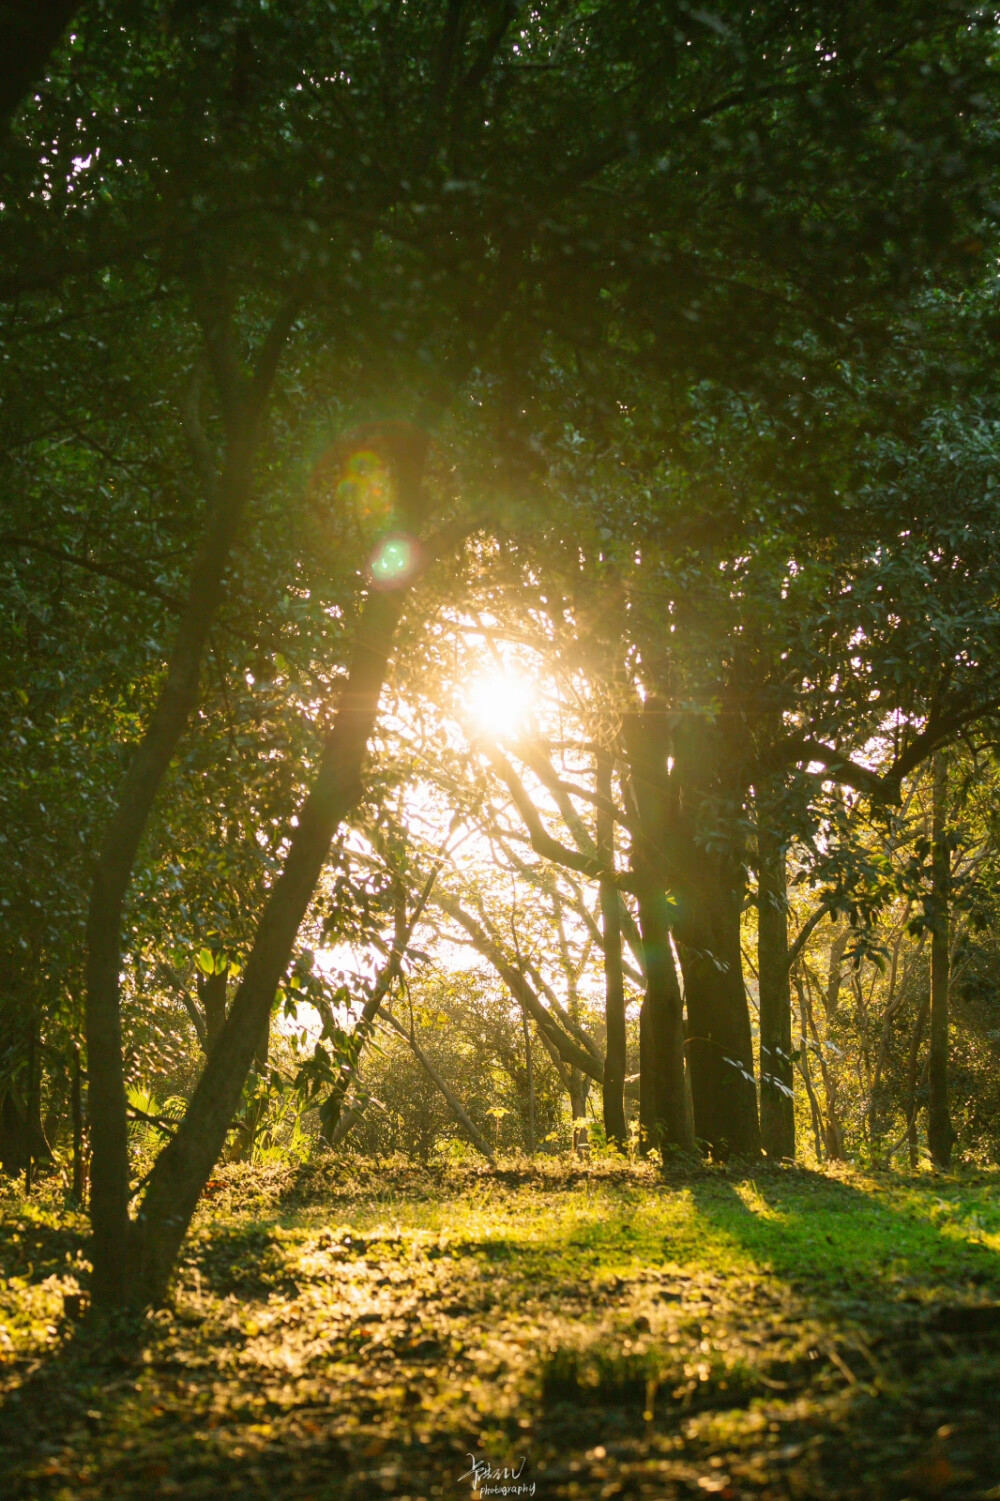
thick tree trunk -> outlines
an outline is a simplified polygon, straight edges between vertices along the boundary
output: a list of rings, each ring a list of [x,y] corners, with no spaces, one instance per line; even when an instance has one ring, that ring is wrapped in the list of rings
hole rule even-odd
[[[603,1085],[603,1118],[607,1141],[624,1151],[628,1145],[624,1098],[627,1041],[619,893],[612,881],[604,879],[600,883],[606,1005],[606,1049]],[[610,811],[599,805],[597,816],[597,846],[602,865],[611,870],[614,866],[614,821]],[[611,800],[611,759],[607,752],[599,750],[597,761],[597,793],[609,805]]]
[[[27,1170],[29,1155],[33,1162],[48,1160],[51,1155],[48,1143],[37,1119],[33,1123],[30,1109],[18,1097],[16,1093],[8,1092],[0,1105],[0,1171],[13,1176]]]
[[[758,963],[760,1018],[760,1126],[762,1146],[769,1159],[795,1158],[795,1140],[792,1049],[792,1032],[785,857],[779,841],[765,823],[767,810],[758,805]]]
[[[760,1155],[760,1141],[751,1028],[742,968],[740,937],[742,894],[734,872],[722,871],[713,892],[704,891],[681,900],[683,919],[675,925],[683,970],[689,1027],[688,1055],[696,1137],[707,1143],[713,1155],[722,1161],[733,1155],[750,1160]]]
[[[288,965],[297,935],[337,828],[362,794],[361,767],[375,718],[404,594],[371,592],[364,609],[351,667],[334,724],[325,741],[316,780],[299,814],[282,871],[271,889],[241,981],[225,1024],[195,1090],[186,1115],[152,1171],[139,1215],[138,1264],[130,1301],[142,1304],[162,1299],[198,1197],[219,1156],[277,990]]]
[[[934,1166],[943,1169],[950,1167],[954,1135],[950,1116],[948,1083],[949,1027],[949,953],[950,853],[947,840],[947,762],[944,753],[938,752],[934,757],[932,803],[932,889],[930,919],[932,928],[928,1124],[928,1145]]]
[[[27,1116],[16,1100],[12,1093],[8,1091],[0,1104],[0,1169],[7,1175],[16,1176],[26,1168],[29,1151]]]
[[[639,897],[639,920],[647,985],[640,1021],[640,1129],[648,1135],[647,1146],[657,1146],[661,1151],[673,1146],[690,1153],[694,1147],[694,1125],[685,1073],[685,1046],[682,999],[670,943],[669,910],[664,891],[652,889]]]

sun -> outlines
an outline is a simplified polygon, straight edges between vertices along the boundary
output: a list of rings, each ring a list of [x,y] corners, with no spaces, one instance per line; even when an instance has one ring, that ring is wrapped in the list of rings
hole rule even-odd
[[[474,680],[466,694],[470,716],[480,731],[494,737],[520,735],[527,727],[535,701],[534,685],[522,676],[499,671]]]

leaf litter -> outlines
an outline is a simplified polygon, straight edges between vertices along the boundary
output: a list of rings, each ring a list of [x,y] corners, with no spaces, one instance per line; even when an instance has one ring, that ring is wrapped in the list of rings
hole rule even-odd
[[[776,1170],[675,1170],[664,1183],[645,1167],[519,1161],[490,1171],[327,1159],[303,1167],[223,1170],[194,1226],[170,1307],[109,1327],[66,1316],[87,1293],[85,1221],[52,1197],[5,1195],[0,1310],[0,1437],[4,1500],[240,1496],[310,1501],[483,1496],[524,1485],[542,1497],[743,1497],[883,1501],[1000,1497],[1000,1221],[995,1175],[968,1180]]]

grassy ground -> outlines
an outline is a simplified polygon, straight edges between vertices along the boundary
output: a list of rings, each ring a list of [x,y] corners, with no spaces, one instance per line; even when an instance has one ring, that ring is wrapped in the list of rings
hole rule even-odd
[[[64,1318],[64,1294],[86,1284],[84,1222],[42,1198],[1,1200],[3,1281],[0,1285],[0,1498],[21,1498],[324,1498],[534,1496],[549,1497],[699,1497],[1000,1499],[1000,1199],[1000,1175],[942,1179],[706,1170],[662,1184],[647,1170],[522,1164],[495,1171],[358,1167],[329,1162],[311,1168],[232,1173],[216,1183],[189,1243],[173,1307],[110,1336]]]

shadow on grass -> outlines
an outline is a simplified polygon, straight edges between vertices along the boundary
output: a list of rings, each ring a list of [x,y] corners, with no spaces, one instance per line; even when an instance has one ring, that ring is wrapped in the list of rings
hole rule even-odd
[[[261,1498],[308,1496],[320,1501],[348,1496],[357,1501],[385,1491],[367,1491],[352,1478],[347,1455],[318,1406],[311,1422],[288,1425],[268,1443],[266,1434],[286,1414],[283,1399],[255,1400],[233,1390],[222,1405],[210,1359],[193,1371],[156,1355],[156,1319],[140,1318],[103,1321],[87,1318],[71,1331],[58,1350],[32,1366],[0,1407],[0,1452],[3,1456],[2,1501],[66,1501],[177,1496],[194,1501],[216,1501],[217,1497]]]
[[[890,1201],[890,1194],[904,1191],[905,1181],[874,1184],[872,1192],[809,1170],[795,1168],[709,1174],[691,1179],[690,1190],[695,1206],[708,1222],[750,1254],[758,1268],[772,1271],[802,1294],[863,1295],[884,1300],[887,1293],[930,1302],[944,1283],[960,1296],[981,1298],[1000,1291],[1000,1255],[980,1241],[951,1233],[947,1227],[929,1221],[926,1214]]]
[[[64,1292],[71,1308],[78,1288],[88,1296],[87,1238],[83,1221],[59,1225],[52,1205],[6,1206],[0,1249],[0,1285],[6,1306],[0,1308],[0,1326],[10,1329],[0,1371],[0,1491],[3,1501],[31,1501],[158,1496],[270,1498],[298,1494],[335,1498],[345,1494],[349,1468],[343,1448],[322,1423],[284,1436],[280,1444],[241,1443],[241,1430],[264,1423],[284,1410],[280,1400],[239,1403],[245,1394],[235,1390],[226,1404],[218,1402],[219,1386],[212,1359],[227,1341],[216,1333],[198,1348],[196,1318],[188,1310],[177,1317],[188,1338],[170,1343],[164,1315],[73,1319],[64,1312]],[[297,1289],[282,1267],[280,1244],[265,1226],[252,1225],[214,1230],[190,1244],[182,1272],[189,1288],[200,1280],[212,1294],[264,1301],[272,1293],[293,1297]]]
[[[300,1293],[298,1283],[291,1277],[286,1263],[287,1249],[273,1229],[265,1225],[252,1222],[245,1225],[221,1227],[208,1233],[201,1232],[187,1245],[181,1269],[183,1279],[188,1285],[193,1282],[220,1297],[235,1294],[242,1298],[258,1300],[271,1294],[292,1299]]]
[[[906,1183],[875,1183],[870,1191],[803,1170],[775,1170],[704,1178],[690,1185],[700,1216],[751,1255],[755,1270],[784,1284],[790,1328],[798,1318],[831,1332],[818,1340],[821,1355],[834,1362],[845,1380],[833,1409],[810,1388],[822,1361],[789,1366],[787,1388],[797,1405],[794,1438],[819,1443],[816,1460],[823,1494],[863,1495],[871,1501],[909,1497],[965,1498],[999,1494],[1000,1468],[995,1437],[1000,1426],[1000,1308],[992,1301],[1000,1290],[1000,1256],[990,1247],[928,1221],[927,1215],[898,1202]]]
[[[556,1295],[551,1312],[601,1320],[620,1286],[625,1319],[630,1274],[607,1281],[604,1249],[636,1251],[636,1284],[647,1299],[657,1282],[641,1276],[671,1258],[670,1240],[643,1227],[652,1198],[676,1188],[697,1212],[682,1249],[703,1303],[664,1286],[658,1296],[677,1302],[679,1344],[622,1353],[623,1344],[558,1352],[539,1368],[541,1409],[532,1442],[560,1457],[580,1456],[576,1495],[597,1497],[615,1477],[588,1476],[595,1441],[645,1445],[659,1426],[673,1444],[685,1424],[768,1403],[786,1404],[767,1439],[750,1410],[745,1431],[772,1475],[781,1446],[825,1437],[824,1488],[795,1495],[970,1498],[997,1482],[994,1433],[1000,1428],[1000,1351],[990,1330],[944,1332],[933,1323],[943,1304],[985,1303],[1000,1287],[1000,1257],[988,1246],[959,1239],[905,1204],[905,1179],[875,1193],[803,1169],[685,1173],[660,1192],[647,1180],[609,1178],[610,1194],[553,1202],[541,1238],[466,1236],[449,1244],[449,1256],[476,1258],[488,1276],[543,1283]],[[197,1297],[187,1302],[172,1333],[157,1318],[70,1327],[60,1347],[11,1367],[0,1416],[4,1501],[84,1501],[177,1495],[197,1501],[222,1496],[359,1500],[387,1494],[441,1495],[433,1475],[454,1474],[453,1436],[419,1411],[422,1381],[395,1353],[373,1358],[364,1397],[377,1417],[384,1389],[412,1383],[415,1421],[392,1419],[386,1452],[355,1446],[353,1461],[337,1435],[359,1411],[350,1358],[314,1380],[307,1372],[294,1388],[278,1368],[244,1368],[237,1345],[218,1309],[204,1334],[197,1328]],[[236,1304],[295,1298],[281,1228],[252,1221],[201,1226],[189,1244],[183,1271],[184,1285]],[[83,1245],[80,1230],[21,1224],[16,1250],[5,1246],[3,1267],[36,1288]],[[699,1349],[712,1308],[711,1252],[722,1243],[733,1249],[730,1302],[720,1321],[761,1320],[759,1354]],[[345,1258],[393,1259],[399,1252],[393,1234],[325,1232]],[[789,1330],[825,1325],[823,1358],[781,1366],[783,1320]],[[686,1438],[693,1464],[745,1439]],[[488,1174],[442,1181],[448,1198],[489,1187]],[[549,1173],[523,1180],[520,1171],[511,1188],[576,1186]],[[742,1293],[763,1280],[776,1295],[763,1305]],[[850,1330],[860,1331],[872,1356],[854,1360]],[[309,1313],[307,1287],[291,1321]],[[535,1313],[541,1354],[546,1314]],[[432,1437],[417,1441],[418,1420]]]

